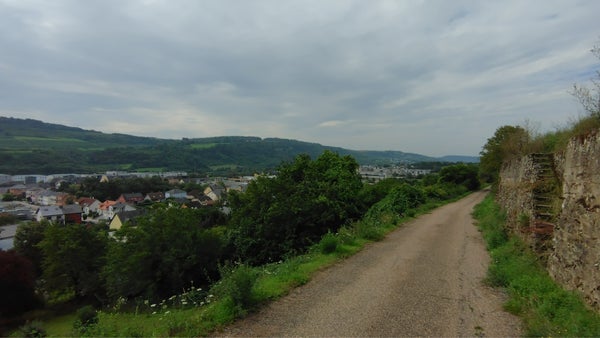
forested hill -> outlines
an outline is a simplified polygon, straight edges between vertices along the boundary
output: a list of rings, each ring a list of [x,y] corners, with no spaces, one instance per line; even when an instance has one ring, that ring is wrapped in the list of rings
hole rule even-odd
[[[79,173],[100,172],[108,170],[154,170],[159,171],[180,170],[207,175],[247,174],[273,169],[283,161],[292,160],[297,154],[305,153],[314,158],[327,149],[343,155],[352,155],[362,164],[432,161],[439,160],[426,156],[396,151],[358,151],[325,146],[318,144],[286,139],[232,136],[175,140],[133,136],[122,134],[111,134],[43,122],[35,120],[0,117],[0,174],[24,174]]]

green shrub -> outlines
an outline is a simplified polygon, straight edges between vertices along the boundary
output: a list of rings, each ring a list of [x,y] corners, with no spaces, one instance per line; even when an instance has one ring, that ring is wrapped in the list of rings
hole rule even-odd
[[[379,241],[385,237],[385,231],[375,223],[371,221],[363,221],[365,220],[355,223],[354,227],[356,232],[356,235],[360,238],[373,241]]]
[[[230,298],[232,301],[237,313],[244,313],[256,305],[256,298],[253,292],[253,288],[258,278],[258,272],[251,267],[242,264],[235,267],[221,267],[222,279],[217,283],[216,283],[212,290],[219,299]]]
[[[22,337],[33,338],[46,337],[47,333],[43,326],[41,322],[37,321],[31,321],[20,327],[16,333],[16,336]]]
[[[90,305],[86,305],[77,310],[76,315],[76,319],[73,325],[73,327],[77,332],[82,333],[86,331],[89,327],[94,325],[98,323],[98,315],[96,310]]]
[[[335,252],[338,246],[339,242],[339,241],[336,235],[330,232],[328,232],[328,233],[324,235],[319,243],[319,246],[321,253],[325,254],[329,254]]]

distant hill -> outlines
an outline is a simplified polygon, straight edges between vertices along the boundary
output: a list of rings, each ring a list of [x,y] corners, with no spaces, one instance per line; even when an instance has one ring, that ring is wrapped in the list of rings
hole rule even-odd
[[[471,156],[451,155],[440,157],[436,159],[442,162],[454,162],[473,163],[478,163],[479,161],[479,157]]]
[[[134,136],[122,134],[109,134],[96,131],[47,123],[35,120],[0,117],[0,173],[9,174],[24,174],[79,173],[102,172],[108,170],[122,170],[157,171],[180,170],[207,175],[225,175],[246,174],[271,170],[282,162],[291,160],[300,153],[306,153],[315,158],[328,149],[343,155],[352,155],[360,164],[379,164],[448,161],[400,151],[358,151],[287,139],[231,136],[203,138],[186,138],[178,140]],[[462,157],[461,161],[472,162],[474,158]]]

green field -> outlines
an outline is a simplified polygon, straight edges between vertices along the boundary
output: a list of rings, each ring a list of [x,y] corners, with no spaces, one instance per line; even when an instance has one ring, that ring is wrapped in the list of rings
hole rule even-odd
[[[86,142],[84,141],[79,139],[71,138],[58,137],[56,138],[42,137],[20,136],[14,136],[13,138],[18,141],[31,141],[52,142]]]
[[[195,143],[189,145],[191,149],[210,149],[215,147],[216,145],[217,147],[217,143]]]
[[[224,164],[222,165],[218,165],[210,166],[210,169],[215,170],[231,170],[239,168],[239,166],[235,164]]]

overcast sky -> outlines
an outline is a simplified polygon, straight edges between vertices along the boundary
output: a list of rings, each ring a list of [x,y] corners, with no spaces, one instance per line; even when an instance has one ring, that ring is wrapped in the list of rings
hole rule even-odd
[[[291,0],[216,0],[212,1],[148,0],[0,0],[0,115],[36,119],[94,130],[164,138],[199,137],[234,135],[288,138],[359,150],[397,150],[435,156],[454,154],[477,155],[486,141],[499,126],[522,124],[528,119],[542,130],[553,130],[584,112],[569,92],[574,83],[587,84],[600,66],[590,49],[600,41],[600,1],[544,0],[463,1]]]

